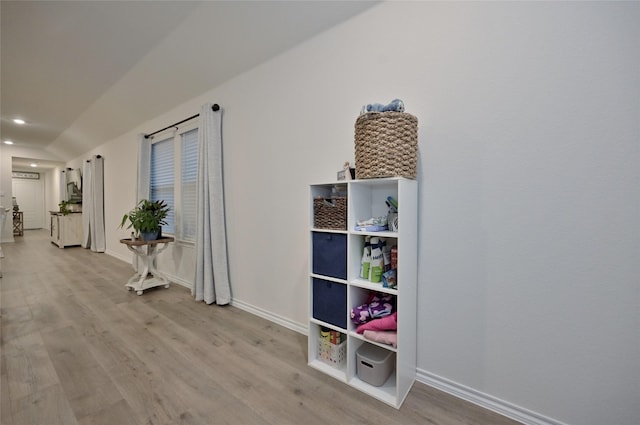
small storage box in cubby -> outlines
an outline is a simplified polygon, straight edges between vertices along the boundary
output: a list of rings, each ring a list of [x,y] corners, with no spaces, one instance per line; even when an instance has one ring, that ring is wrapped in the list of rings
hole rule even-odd
[[[395,366],[395,353],[389,350],[370,344],[364,343],[356,352],[356,358],[357,362],[356,371],[358,378],[374,386],[382,386],[394,370]]]
[[[347,298],[347,288],[345,284],[338,283],[316,278],[313,278],[313,299],[312,303],[313,309],[313,317],[318,320],[346,329],[347,325],[347,316],[346,312]]]
[[[340,279],[346,279],[347,275],[347,234],[323,232],[313,232],[312,239],[312,272],[315,274],[332,277]]]
[[[325,362],[335,366],[341,366],[345,364],[346,360],[346,340],[338,344],[334,344],[327,340],[323,339],[318,339],[318,357]]]

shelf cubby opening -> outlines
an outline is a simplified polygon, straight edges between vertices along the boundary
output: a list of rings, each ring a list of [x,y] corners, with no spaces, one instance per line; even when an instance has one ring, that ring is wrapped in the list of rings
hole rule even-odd
[[[395,268],[397,274],[398,242],[398,238],[394,236],[392,237],[384,236],[381,234],[369,234],[365,235],[355,234],[351,234],[349,241],[349,256],[351,263],[349,269],[349,279],[350,283],[366,288],[385,292],[394,293],[396,288],[384,286],[384,281],[376,282],[371,282],[369,278],[362,276],[362,259],[364,252],[365,243],[367,238],[376,237],[385,243],[385,247],[383,251],[385,259],[384,260],[383,273],[391,270],[391,251],[395,246],[395,257],[396,261]]]
[[[389,196],[393,197],[398,202],[398,191],[396,182],[383,182],[377,181],[375,182],[365,182],[359,184],[350,191],[349,202],[349,230],[354,231],[358,220],[366,220],[375,217],[386,216],[389,211],[386,201]]]
[[[349,332],[357,333],[358,326],[362,324],[356,322],[364,322],[369,323],[377,318],[371,319],[369,311],[364,311],[363,305],[364,306],[370,303],[372,296],[376,295],[380,298],[382,298],[381,303],[390,305],[392,313],[396,311],[397,305],[397,297],[396,295],[354,286],[350,286],[349,289],[348,303],[349,307],[349,319],[347,324]],[[358,320],[359,313],[361,316],[361,320]],[[354,315],[356,316],[356,320],[354,320]],[[376,317],[380,319],[385,317]]]
[[[392,406],[396,406],[397,397],[396,370],[397,365],[396,360],[396,353],[392,352],[392,368],[391,372],[382,385],[374,385],[362,379],[362,371],[358,374],[358,350],[367,345],[373,345],[369,342],[352,338],[350,338],[349,363],[351,366],[348,371],[348,378],[349,384],[361,390],[366,392]]]

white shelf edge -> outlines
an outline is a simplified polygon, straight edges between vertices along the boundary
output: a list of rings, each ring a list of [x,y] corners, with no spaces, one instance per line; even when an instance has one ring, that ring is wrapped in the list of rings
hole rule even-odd
[[[359,334],[355,331],[349,331],[349,336],[367,343],[378,346],[382,348],[393,352],[397,352],[397,348],[396,348],[391,345],[381,343],[365,338],[363,335]]]
[[[349,280],[349,284],[356,287],[375,291],[397,296],[399,290],[391,288],[386,288],[382,286],[382,283],[373,283],[369,281],[359,278]]]
[[[337,184],[342,184],[346,185],[349,181],[350,182],[354,180],[335,180],[337,181],[333,181],[318,183],[312,183],[308,185],[311,186],[330,187]]]
[[[354,230],[350,230],[349,233],[353,235],[368,236],[373,236],[387,238],[393,238],[397,239],[398,237],[398,232],[384,231],[368,231]]]
[[[311,273],[310,276],[312,278],[316,278],[328,281],[330,281],[347,285],[347,280],[319,274]]]
[[[389,177],[377,178],[363,179],[341,180],[329,181],[325,181],[317,183],[310,183],[309,186],[332,186],[338,184],[361,183],[368,183],[372,185],[377,185],[392,182],[405,180],[408,181],[415,181],[415,179],[410,179],[405,177],[399,176],[391,176]]]
[[[312,232],[332,233],[342,234],[346,234],[349,232],[346,230],[337,229],[333,229],[319,228],[311,227],[310,230]]]
[[[323,321],[315,318],[314,317],[310,317],[309,322],[315,324],[319,326],[326,327],[331,329],[342,333],[346,335],[348,334],[348,330],[345,329],[340,327]]]

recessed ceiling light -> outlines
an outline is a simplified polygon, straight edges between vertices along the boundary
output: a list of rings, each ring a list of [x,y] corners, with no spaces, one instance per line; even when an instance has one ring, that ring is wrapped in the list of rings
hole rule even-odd
[[[31,163],[30,166],[33,167],[37,167],[37,164],[35,163]]]
[[[15,118],[17,119],[13,119],[14,123],[22,125],[23,124],[25,124],[25,121],[21,119]]]
[[[12,145],[13,143],[13,141],[9,140],[5,140],[4,143],[8,145]]]

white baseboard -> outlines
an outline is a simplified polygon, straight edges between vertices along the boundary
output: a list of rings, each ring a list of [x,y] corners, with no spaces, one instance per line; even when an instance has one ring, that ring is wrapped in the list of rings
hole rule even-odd
[[[247,312],[263,318],[299,333],[306,335],[308,334],[308,328],[298,323],[292,321],[286,318],[272,313],[255,306],[236,299],[232,299],[230,304],[235,307]],[[192,283],[184,280],[176,276],[165,274],[168,279],[172,282],[180,285],[190,290],[192,289]]]
[[[120,260],[127,263],[131,264],[132,260],[132,256],[133,254],[127,256],[123,256],[109,249],[105,250],[105,254]]]
[[[190,290],[192,289],[192,283],[184,280],[176,276],[168,274],[163,274],[168,278],[170,282],[175,283],[186,288]]]
[[[423,370],[418,369],[416,380],[427,385],[497,413],[526,425],[567,425],[567,424],[542,415],[500,399],[473,389]]]
[[[268,320],[304,335],[308,335],[308,327],[283,317],[257,307],[239,300],[232,299],[231,304],[233,306]]]

